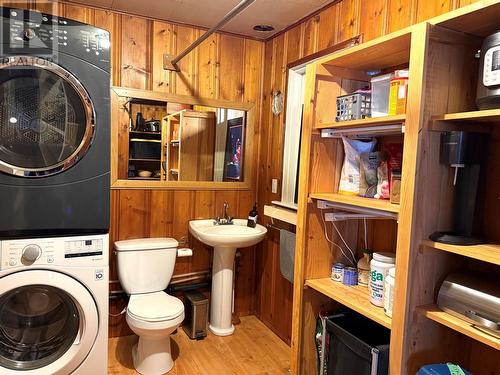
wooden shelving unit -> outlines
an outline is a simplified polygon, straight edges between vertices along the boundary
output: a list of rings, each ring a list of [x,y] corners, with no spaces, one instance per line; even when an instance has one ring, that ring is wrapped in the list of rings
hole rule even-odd
[[[436,309],[435,296],[446,276],[462,267],[473,269],[483,269],[500,277],[500,234],[498,228],[498,190],[500,169],[500,110],[476,111],[475,96],[479,63],[474,57],[486,36],[497,31],[499,22],[481,22],[483,18],[491,20],[500,15],[500,2],[485,1],[347,49],[342,50],[308,64],[306,70],[297,219],[293,317],[291,369],[294,374],[316,373],[316,347],[312,339],[316,328],[316,318],[320,311],[331,311],[342,306],[355,310],[375,322],[391,329],[390,356],[390,374],[415,374],[421,366],[431,363],[455,362],[476,375],[500,373],[498,340],[474,328],[465,321]],[[396,285],[392,320],[370,303],[367,289],[360,287],[348,287],[330,280],[331,264],[344,259],[335,243],[339,238],[322,218],[326,210],[318,208],[317,200],[332,202],[331,208],[357,212],[366,209],[397,215],[397,220],[370,220],[368,247],[375,251],[396,251]],[[449,230],[453,224],[453,175],[450,167],[440,163],[440,142],[441,132],[456,129],[486,132],[492,136],[488,154],[488,172],[484,192],[483,235],[494,244],[465,247],[439,244],[424,239],[437,230]],[[335,136],[353,128],[353,135],[361,134],[361,128],[367,128],[363,135],[376,135],[380,145],[397,141],[404,143],[400,205],[393,205],[389,201],[337,194],[344,156],[342,141]],[[370,79],[366,71],[379,71],[384,73],[409,68],[408,96],[405,115],[382,117],[335,123],[335,97],[366,87]],[[354,219],[338,224],[349,246],[360,254],[360,246],[364,246],[362,228]],[[404,134],[382,133],[397,124],[404,125]],[[372,134],[368,132],[378,127],[382,130]],[[333,129],[327,134],[323,129]]]
[[[496,265],[500,265],[500,244],[485,244],[469,246],[463,246],[453,245],[435,242],[430,240],[424,240],[423,245],[439,250],[444,251],[451,253],[486,262],[491,263]]]
[[[338,122],[336,121],[319,123],[314,127],[317,129],[328,129],[333,128],[342,129],[349,128],[370,127],[384,125],[399,124],[404,123],[406,119],[406,115],[402,115],[386,116],[382,117],[368,118],[356,120],[346,121],[342,121]]]
[[[378,307],[370,303],[369,296],[368,287],[364,286],[347,286],[339,282],[332,281],[330,278],[323,278],[319,279],[310,279],[305,281],[305,285],[354,310],[365,316],[390,329],[391,325],[392,319],[386,315],[381,307]]]
[[[418,312],[429,319],[461,333],[473,339],[489,346],[497,350],[500,350],[500,339],[475,327],[471,324],[448,313],[443,311],[437,305],[427,305],[425,306],[418,307]]]
[[[435,116],[431,119],[434,121],[464,123],[483,123],[500,124],[500,109],[492,109],[490,110],[483,110],[463,112],[452,113],[448,113],[443,115]]]
[[[386,199],[382,199],[368,198],[358,196],[350,195],[346,195],[335,193],[312,193],[308,196],[313,199],[339,203],[358,207],[371,209],[390,212],[395,213],[399,213],[400,209],[400,205],[390,203],[390,201]]]

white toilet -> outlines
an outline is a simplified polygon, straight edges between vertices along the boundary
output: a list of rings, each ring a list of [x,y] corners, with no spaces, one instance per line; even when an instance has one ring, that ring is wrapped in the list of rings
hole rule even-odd
[[[126,320],[133,332],[139,336],[139,340],[132,350],[134,366],[139,373],[146,375],[156,375],[163,374],[171,370],[174,364],[171,354],[170,341],[170,334],[175,331],[184,319],[184,307],[182,301],[164,292],[171,279],[176,261],[178,242],[170,238],[147,238],[121,241],[115,242],[119,278],[122,288],[131,296],[127,307]]]

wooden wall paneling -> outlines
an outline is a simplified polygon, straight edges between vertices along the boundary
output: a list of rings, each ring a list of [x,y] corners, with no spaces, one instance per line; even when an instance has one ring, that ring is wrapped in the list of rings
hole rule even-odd
[[[286,45],[286,60],[287,64],[299,59],[303,56],[302,53],[303,52],[302,45],[302,31],[300,25],[299,25],[289,30],[285,33]]]
[[[64,17],[68,18],[89,24],[91,23],[93,16],[93,9],[85,7],[79,5],[65,4]]]
[[[112,134],[111,157],[111,165],[118,165],[118,170],[116,173],[113,167],[111,173],[111,180],[114,181],[118,178],[123,179],[127,177],[128,173],[129,143],[129,127],[130,119],[126,110],[123,106],[126,102],[125,98],[118,97],[115,92],[111,89],[111,117],[112,127],[114,134]],[[135,122],[135,118],[131,120]]]
[[[386,28],[388,13],[388,2],[385,0],[379,0],[365,1],[361,0],[360,7],[360,32],[363,36],[363,42],[373,39],[382,35],[386,34]]]
[[[416,15],[416,22],[420,22],[450,11],[453,10],[454,0],[447,0],[431,1],[419,0],[418,3]]]
[[[220,52],[219,48],[220,42],[220,34],[213,34],[198,47],[199,51],[198,58],[198,78],[199,76],[198,90],[197,94],[202,97],[211,98],[217,98],[219,75],[218,70],[219,70]],[[201,30],[202,34],[205,31]]]
[[[195,95],[197,91],[197,62],[199,51],[199,47],[191,52],[178,63],[180,71],[174,74],[175,78],[175,89],[174,93],[181,95]],[[186,48],[199,36],[199,30],[186,26],[176,25],[174,26],[175,44],[175,53],[176,55],[180,53]]]
[[[175,93],[175,85],[173,84],[176,73],[163,69],[163,55],[166,53],[171,54],[175,54],[175,40],[176,34],[174,25],[170,23],[157,21],[153,21],[152,40],[152,90],[157,91],[171,93]]]
[[[320,21],[319,19],[318,42],[318,50],[322,50],[328,47],[332,46],[337,43],[336,38],[336,34],[338,11],[338,3],[333,6],[329,7],[322,11],[319,15]]]
[[[271,127],[271,139],[272,145],[271,158],[277,155],[282,157],[275,158],[269,169],[269,179],[277,179],[281,187],[283,154],[284,133],[284,114],[285,110],[284,107],[282,112],[278,114],[273,113],[270,125]],[[286,84],[285,80],[286,76],[286,63],[287,47],[284,33],[275,39],[275,57],[272,62],[274,78],[273,82],[272,91],[274,93],[281,92],[283,96],[286,89]],[[270,193],[271,200],[280,200],[281,194],[281,190],[279,187],[277,193]]]
[[[137,17],[126,15],[121,15],[121,30],[122,34],[121,41],[121,86],[142,89],[151,89],[150,80],[151,76],[150,59],[151,46],[150,42],[151,38],[151,27],[152,21]]]
[[[261,122],[259,138],[259,152],[257,173],[258,177],[257,193],[259,206],[259,210],[262,214],[264,204],[269,201],[268,197],[271,182],[269,176],[269,169],[273,159],[271,157],[272,148],[271,133],[271,118],[273,115],[271,109],[272,93],[273,81],[272,77],[273,73],[273,64],[271,63],[274,53],[274,41],[265,42],[264,57],[265,63],[263,67],[264,76],[269,78],[263,81],[262,107]]]
[[[416,12],[417,0],[389,0],[388,12],[387,31],[389,33],[399,30],[408,26],[414,23]]]
[[[244,89],[244,73],[245,47],[243,39],[228,35],[220,35],[220,51],[219,72],[221,79],[219,79],[219,98],[228,100],[241,101],[243,97]],[[222,79],[222,77],[226,77],[231,79]]]
[[[359,34],[360,26],[360,2],[363,0],[342,0],[338,5],[338,25],[337,30],[336,43],[338,43],[351,38]]]
[[[315,16],[310,18],[305,21],[302,25],[303,43],[302,42],[303,50],[302,56],[306,56],[315,52],[317,52],[318,48],[319,33],[320,15]],[[279,38],[280,36],[276,37]]]

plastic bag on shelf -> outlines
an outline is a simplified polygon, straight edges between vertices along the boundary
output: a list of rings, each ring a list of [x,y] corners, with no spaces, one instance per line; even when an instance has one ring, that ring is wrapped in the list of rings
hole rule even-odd
[[[372,152],[377,142],[375,138],[367,140],[363,140],[351,139],[346,137],[342,137],[345,155],[341,173],[341,178],[339,188],[339,194],[359,195],[360,175],[360,153]]]

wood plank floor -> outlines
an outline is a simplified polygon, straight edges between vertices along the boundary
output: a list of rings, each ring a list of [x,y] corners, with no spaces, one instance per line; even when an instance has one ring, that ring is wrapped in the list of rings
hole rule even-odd
[[[222,337],[213,336],[209,331],[208,337],[201,341],[191,340],[187,337],[183,329],[179,329],[176,334],[172,335],[172,352],[175,362],[174,368],[167,374],[172,375],[219,375],[234,374],[243,375],[288,374],[290,364],[290,348],[285,343],[254,316],[241,317],[241,323],[236,328],[235,332],[232,336]],[[115,375],[137,374],[133,367],[131,355],[131,349],[137,340],[137,336],[124,336],[126,337],[110,338],[109,343],[109,359],[108,374]]]

